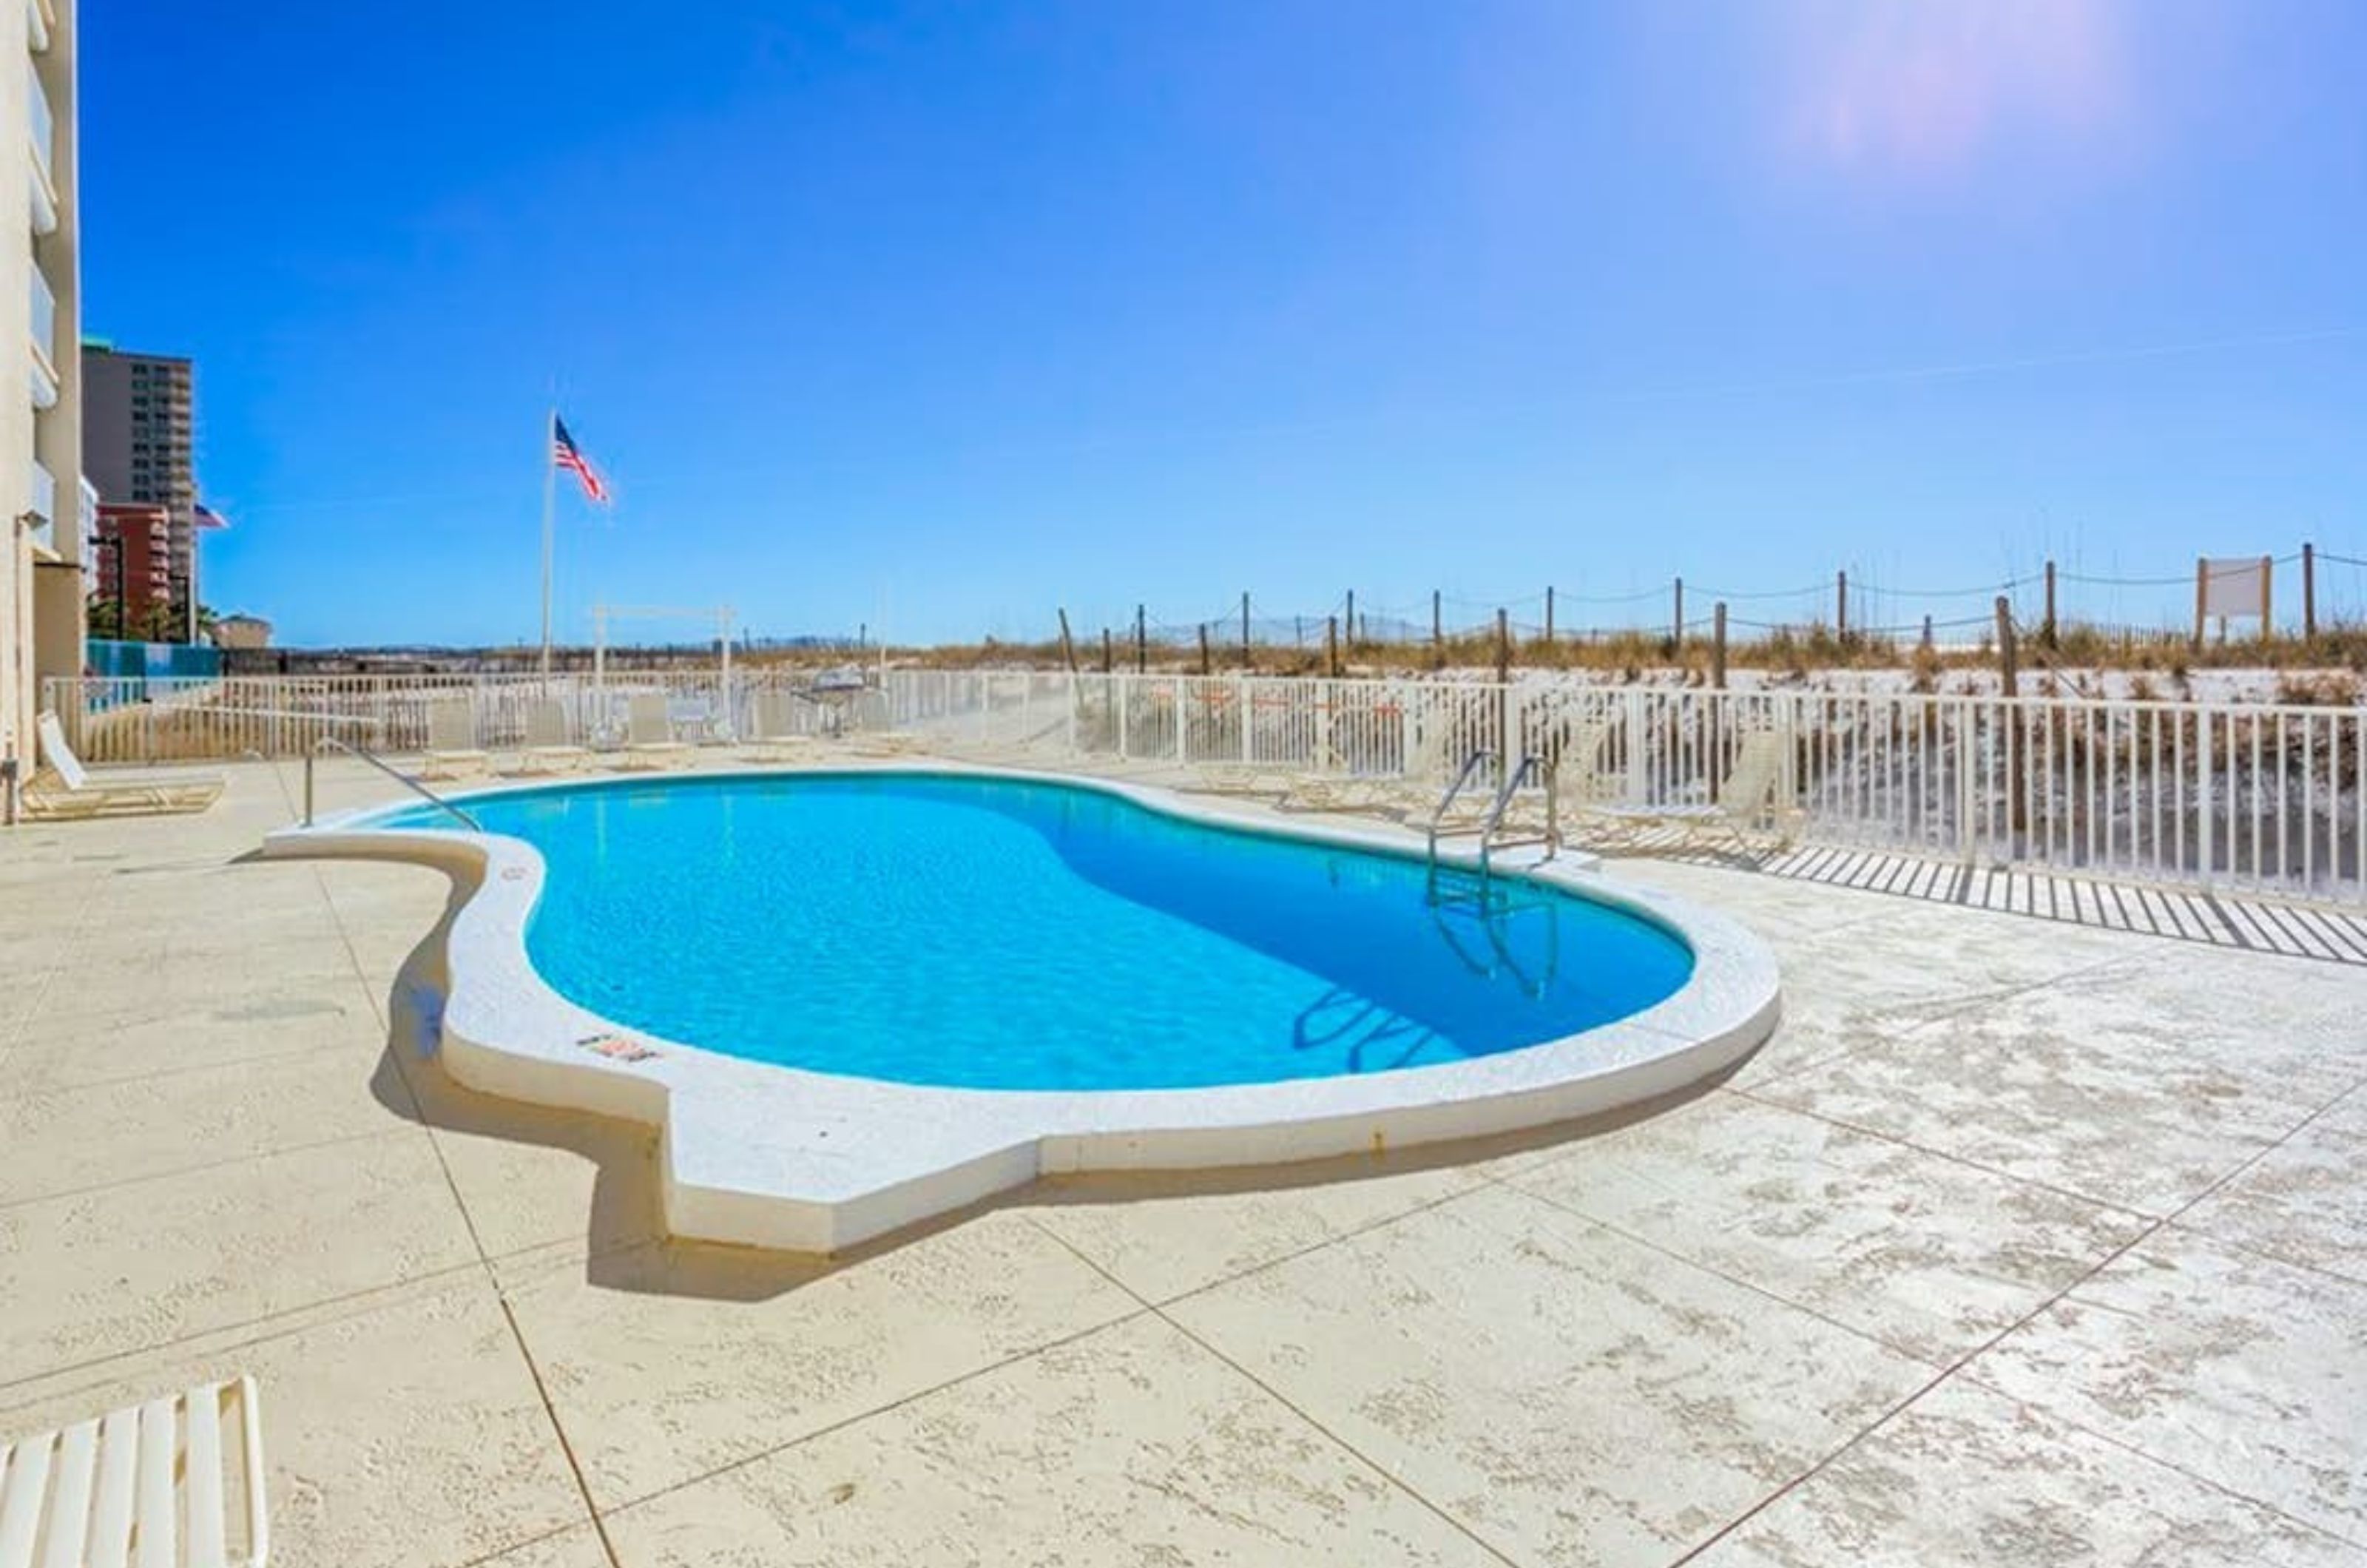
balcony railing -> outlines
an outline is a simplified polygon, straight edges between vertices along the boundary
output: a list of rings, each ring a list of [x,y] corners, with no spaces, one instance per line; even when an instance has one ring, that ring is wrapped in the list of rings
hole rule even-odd
[[[55,117],[36,63],[28,59],[27,66],[29,130],[36,165],[54,190]]]

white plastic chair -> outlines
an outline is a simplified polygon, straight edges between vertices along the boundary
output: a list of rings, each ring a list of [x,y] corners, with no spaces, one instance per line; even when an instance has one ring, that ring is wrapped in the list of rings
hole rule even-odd
[[[53,1431],[0,1444],[0,1568],[264,1568],[269,1551],[257,1391],[249,1376],[132,1405]]]

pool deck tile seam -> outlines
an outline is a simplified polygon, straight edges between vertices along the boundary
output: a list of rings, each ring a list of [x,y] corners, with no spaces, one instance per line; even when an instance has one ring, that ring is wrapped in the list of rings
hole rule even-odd
[[[1140,1306],[1150,1314],[1287,1411],[1314,1432],[1507,1568],[1522,1568],[1519,1560],[1490,1541],[1394,1470],[1376,1460],[1289,1396],[1171,1314],[1162,1303],[1153,1303],[1055,1232],[1036,1226]],[[1298,1258],[1319,1252],[1421,1213],[1427,1213],[1486,1190],[1475,1187],[1300,1251]],[[1220,1281],[1172,1298],[1178,1302],[1230,1281]]]
[[[587,1519],[592,1523],[611,1568],[623,1567],[600,1517],[581,1463],[551,1398],[543,1374],[516,1320],[508,1293],[495,1272],[481,1230],[432,1122],[427,1118],[402,1052],[390,1046],[387,1053],[418,1127],[425,1133],[453,1201],[466,1229],[480,1273],[493,1292],[513,1346],[529,1377]],[[392,1018],[371,981],[321,865],[310,867],[355,976],[367,994],[382,1030],[392,1039]]]
[[[252,1151],[220,1159],[144,1172],[117,1179],[40,1192],[0,1201],[0,1213],[62,1200],[85,1198],[159,1181],[176,1180],[224,1171],[268,1160],[379,1140],[391,1140],[425,1131],[422,1123],[408,1122],[401,1124]]]
[[[1974,1363],[2014,1335],[2022,1332],[2122,1259],[2172,1226],[2173,1222],[2338,1106],[2355,1090],[2356,1085],[2333,1096],[2294,1127],[2216,1179],[2170,1213],[2152,1219],[2067,1284],[2048,1294],[2013,1322],[1986,1338],[1801,1473],[1675,1561],[1674,1568],[1688,1562],[1792,1492],[1815,1478],[1845,1453],[1876,1433],[1951,1379],[1962,1376],[1966,1383],[2009,1402],[2033,1417],[2081,1432],[2224,1494],[2237,1497],[2319,1534],[2347,1540],[2305,1520],[2298,1519],[2275,1504],[2218,1483],[2124,1440],[2111,1438],[2077,1422],[2036,1408],[1983,1379]]]

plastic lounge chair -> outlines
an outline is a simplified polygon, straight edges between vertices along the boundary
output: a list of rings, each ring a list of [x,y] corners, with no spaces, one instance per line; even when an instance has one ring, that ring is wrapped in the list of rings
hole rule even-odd
[[[1580,804],[1581,820],[1615,839],[1627,839],[1652,829],[1673,831],[1682,843],[1698,844],[1727,840],[1746,854],[1754,849],[1753,834],[1768,833],[1778,849],[1790,843],[1800,813],[1778,798],[1784,778],[1787,739],[1779,730],[1759,728],[1741,736],[1729,771],[1719,784],[1713,804],[1641,806],[1599,803]]]
[[[22,802],[28,817],[46,819],[117,815],[183,813],[205,810],[221,795],[227,782],[222,776],[192,774],[153,775],[140,779],[93,781],[67,742],[57,714],[44,711],[37,720],[38,745],[46,768],[27,784]]]
[[[794,705],[797,699],[786,691],[764,690],[755,694],[752,705],[752,726],[753,733],[742,749],[743,759],[753,761],[782,761],[810,752],[821,744],[821,737],[798,729]]]
[[[257,1393],[252,1378],[243,1377],[132,1405],[53,1431],[0,1444],[0,1568],[263,1568],[269,1551]],[[240,1506],[234,1514],[227,1506],[233,1493]]]
[[[426,707],[427,744],[422,765],[423,777],[451,778],[491,770],[487,752],[476,744],[473,700],[462,697],[434,700]]]
[[[526,740],[518,758],[517,771],[524,773],[548,773],[572,771],[585,765],[591,754],[585,748],[570,740],[568,718],[564,705],[555,699],[540,699],[528,705],[526,716]]]
[[[622,765],[628,767],[661,767],[687,761],[693,749],[686,743],[674,739],[666,698],[662,693],[637,693],[629,697],[626,744]]]

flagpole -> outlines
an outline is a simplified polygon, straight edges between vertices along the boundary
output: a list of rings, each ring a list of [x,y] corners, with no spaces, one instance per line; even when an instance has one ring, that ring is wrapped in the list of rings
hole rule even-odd
[[[545,473],[542,516],[541,565],[541,637],[539,668],[546,681],[551,671],[552,649],[552,602],[555,499],[555,445],[557,414],[555,405],[548,410],[542,447]]]

